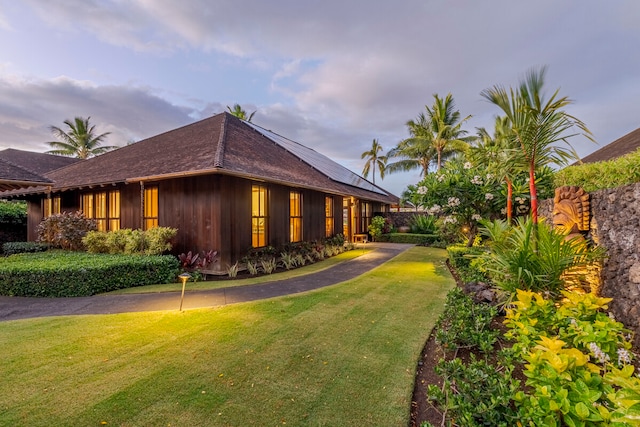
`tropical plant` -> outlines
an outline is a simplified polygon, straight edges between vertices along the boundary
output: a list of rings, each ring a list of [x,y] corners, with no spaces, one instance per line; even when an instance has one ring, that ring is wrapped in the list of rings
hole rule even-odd
[[[509,329],[505,335],[516,340],[510,351],[518,358],[525,361],[526,388],[515,394],[514,400],[522,425],[592,426],[601,425],[629,426],[639,425],[637,404],[640,400],[640,383],[637,379],[629,381],[634,368],[631,364],[631,344],[626,338],[628,330],[604,311],[611,299],[599,297],[591,293],[583,294],[563,292],[564,299],[556,304],[539,293],[519,290],[511,308],[507,310],[505,323]]]
[[[436,154],[435,150],[432,143],[433,135],[430,131],[428,125],[425,115],[421,112],[416,121],[410,119],[406,124],[410,133],[410,137],[401,141],[386,154],[387,162],[385,169],[387,173],[404,172],[420,169],[421,176],[426,176]],[[389,161],[393,159],[397,159],[394,161]]]
[[[95,125],[89,125],[90,117],[85,118],[79,117],[75,117],[74,121],[69,120],[65,120],[64,123],[68,127],[67,131],[55,126],[51,126],[50,129],[53,134],[60,141],[52,141],[47,143],[54,148],[46,153],[67,156],[74,156],[81,159],[86,159],[90,157],[98,155],[116,148],[116,146],[101,146],[102,142],[111,133],[108,132],[97,135],[95,131]]]
[[[483,264],[495,285],[505,293],[507,301],[519,290],[530,290],[538,292],[544,292],[553,298],[558,298],[564,287],[563,275],[569,268],[584,268],[605,257],[602,248],[592,248],[578,238],[569,239],[543,222],[536,226],[531,218],[519,218],[515,226],[510,228],[505,221],[498,220],[493,223],[484,222],[485,226],[479,232],[490,240],[490,252],[482,254]],[[538,230],[534,238],[534,229]]]
[[[455,109],[455,103],[452,94],[448,93],[445,98],[441,98],[436,94],[434,94],[434,102],[431,108],[426,105],[428,123],[430,124],[430,129],[433,134],[432,143],[437,154],[437,171],[441,170],[443,154],[447,148],[457,151],[465,151],[468,146],[467,142],[461,138],[468,132],[462,129],[462,124],[470,118],[470,115],[461,120],[460,112]]]
[[[499,107],[511,124],[512,135],[521,150],[529,170],[529,177],[531,214],[534,224],[538,223],[538,208],[535,173],[536,168],[552,163],[565,164],[569,158],[575,158],[575,152],[569,144],[569,149],[556,145],[560,142],[568,143],[568,139],[576,135],[568,132],[575,128],[588,139],[593,141],[592,135],[584,123],[568,113],[563,109],[573,101],[566,97],[559,97],[559,89],[547,100],[542,93],[546,71],[546,67],[542,67],[539,71],[531,69],[515,91],[512,87],[508,92],[503,86],[496,85],[481,92],[481,96]]]
[[[233,265],[229,265],[227,269],[227,273],[230,278],[236,278],[238,274],[239,270],[239,263],[237,260]]]
[[[506,205],[506,211],[507,221],[511,223],[513,212],[513,184],[522,171],[526,170],[526,165],[523,160],[522,153],[514,144],[515,140],[512,137],[512,133],[508,117],[495,117],[494,132],[492,136],[485,128],[478,128],[478,137],[476,140],[477,144],[469,151],[469,157],[473,163],[486,167],[488,171],[504,179],[507,188]]]
[[[253,111],[249,116],[245,110],[244,110],[240,104],[234,104],[233,109],[231,107],[227,106],[228,111],[234,116],[240,118],[238,119],[244,120],[248,122],[251,122],[253,117],[256,112],[257,111]]]
[[[435,234],[438,229],[435,216],[420,214],[415,214],[410,218],[409,223],[410,232],[417,234]]]
[[[385,165],[387,160],[386,156],[379,156],[383,149],[379,143],[377,139],[373,139],[372,145],[370,150],[366,151],[361,154],[361,159],[366,159],[365,165],[364,165],[362,173],[364,178],[367,178],[370,171],[372,171],[372,181],[375,185],[375,178],[376,168],[377,166],[381,179],[384,179],[385,173]]]

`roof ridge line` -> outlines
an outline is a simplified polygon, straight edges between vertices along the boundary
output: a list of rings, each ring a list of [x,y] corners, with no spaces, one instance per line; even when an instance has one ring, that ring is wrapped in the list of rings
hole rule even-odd
[[[214,167],[218,168],[222,168],[225,166],[223,165],[225,146],[226,129],[227,125],[227,115],[225,114],[222,120],[220,133],[219,138],[216,149],[214,160]]]

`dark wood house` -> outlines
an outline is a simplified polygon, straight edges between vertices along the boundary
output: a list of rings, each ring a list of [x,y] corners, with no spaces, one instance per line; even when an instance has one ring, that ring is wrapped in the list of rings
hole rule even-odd
[[[4,193],[4,197],[28,200],[29,240],[36,240],[36,227],[47,215],[64,211],[83,211],[86,216],[95,218],[101,230],[164,226],[178,228],[178,233],[174,245],[174,253],[215,249],[220,253],[217,268],[222,270],[245,255],[250,248],[269,246],[279,247],[289,242],[312,241],[342,233],[350,240],[356,234],[365,233],[374,212],[386,212],[398,198],[311,149],[253,124],[240,120],[227,112],[135,143],[87,160],[81,161],[41,175],[50,182],[42,186]]]

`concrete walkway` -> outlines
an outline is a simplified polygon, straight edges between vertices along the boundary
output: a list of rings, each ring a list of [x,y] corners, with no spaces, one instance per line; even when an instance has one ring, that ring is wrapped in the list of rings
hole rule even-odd
[[[344,262],[322,271],[294,278],[255,285],[242,286],[203,291],[185,291],[183,310],[196,308],[221,306],[234,303],[258,300],[307,291],[331,285],[354,278],[380,265],[414,245],[406,244],[377,243],[368,243],[367,247],[375,248],[375,250],[349,261]],[[52,316],[120,313],[129,312],[179,310],[181,292],[161,293],[132,294],[122,295],[99,295],[87,297],[61,298],[36,298],[0,296],[0,321]]]

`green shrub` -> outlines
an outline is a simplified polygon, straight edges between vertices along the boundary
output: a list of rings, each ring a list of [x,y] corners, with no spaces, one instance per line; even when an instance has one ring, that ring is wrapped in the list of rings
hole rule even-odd
[[[448,253],[449,259],[452,266],[457,269],[465,268],[469,268],[473,259],[478,256],[484,252],[484,250],[478,247],[470,247],[458,245],[450,246],[446,248]]]
[[[439,236],[434,234],[423,234],[401,233],[391,233],[389,234],[382,235],[376,240],[381,242],[402,243],[414,244],[424,246],[428,246],[439,241]]]
[[[82,238],[90,231],[97,229],[97,224],[95,220],[87,218],[80,212],[73,213],[66,212],[59,214],[55,214],[45,219],[37,227],[38,241],[50,244],[51,246],[68,250],[78,250],[82,249]]]
[[[371,223],[368,227],[368,231],[371,236],[373,241],[376,241],[380,235],[389,233],[391,230],[391,223],[389,219],[381,216],[376,216],[371,219]]]
[[[4,255],[10,255],[22,253],[26,253],[43,252],[49,249],[49,245],[41,243],[33,242],[7,242],[2,245],[2,250]]]
[[[0,200],[0,224],[26,224],[27,218],[27,207],[26,202],[20,201],[12,201]]]
[[[446,424],[451,425],[470,427],[492,426],[499,427],[510,427],[518,425],[518,414],[511,403],[520,383],[511,377],[512,367],[506,366],[496,366],[483,360],[477,360],[472,356],[471,361],[465,365],[459,357],[450,361],[440,360],[434,371],[443,378],[444,386],[440,388],[434,385],[429,385],[427,394],[430,400],[435,402],[446,414],[447,420],[455,420],[455,424]]]
[[[434,327],[436,342],[442,346],[445,351],[456,352],[458,348],[477,349],[484,353],[491,351],[499,333],[498,331],[491,328],[491,323],[497,314],[497,309],[489,305],[476,303],[459,288],[455,288],[448,293],[444,312],[439,318]]]
[[[167,227],[154,227],[144,232],[145,244],[144,253],[148,255],[159,255],[172,249],[171,240],[176,236],[178,229]]]
[[[427,215],[420,215],[416,214],[411,217],[409,222],[410,232],[416,234],[426,234],[431,235],[436,234],[437,230],[438,230],[437,219],[435,216]]]
[[[562,425],[573,426],[618,425],[637,425],[638,408],[631,407],[640,403],[640,381],[629,381],[633,367],[631,363],[630,343],[626,338],[628,332],[621,323],[616,321],[604,312],[611,299],[598,297],[593,294],[580,294],[563,292],[565,299],[558,303],[545,299],[541,293],[519,290],[511,308],[507,310],[508,335],[516,341],[512,349],[516,357],[525,360],[526,387],[513,397],[523,425]]]
[[[576,185],[581,187],[588,192],[592,192],[600,189],[613,188],[638,182],[640,182],[640,149],[625,156],[612,160],[567,167],[557,172],[554,177],[554,181],[555,187]]]
[[[107,232],[99,231],[88,232],[82,241],[89,253],[131,254],[159,255],[171,249],[171,240],[177,233],[177,229],[166,227],[157,227],[146,231],[127,229],[116,230]]]
[[[90,254],[78,252],[55,252],[13,255],[0,260],[0,294],[12,296],[53,297],[63,297],[86,296],[130,287],[173,282],[179,271],[177,258],[170,256],[157,256]]]

